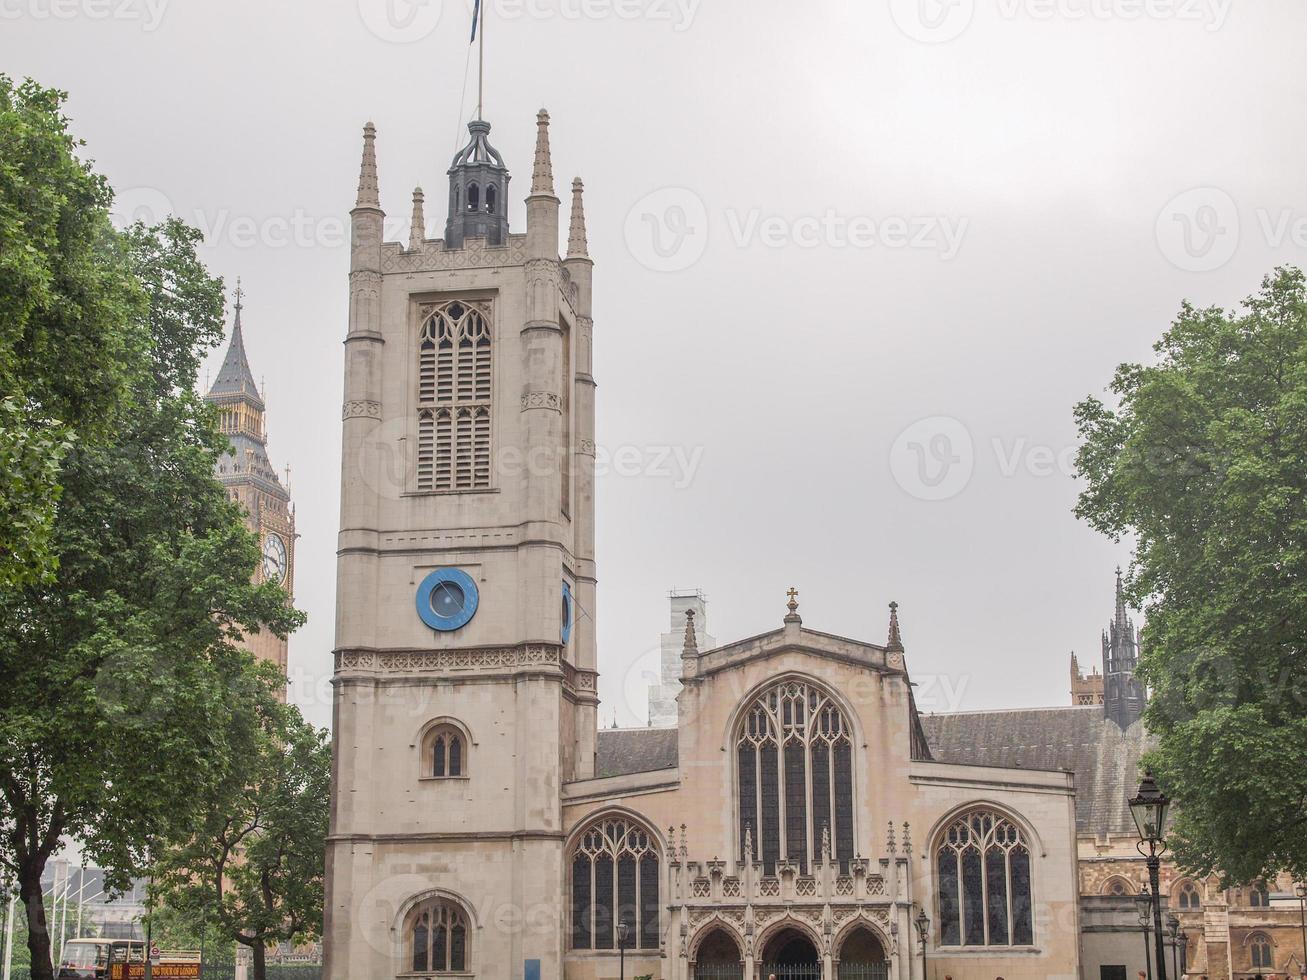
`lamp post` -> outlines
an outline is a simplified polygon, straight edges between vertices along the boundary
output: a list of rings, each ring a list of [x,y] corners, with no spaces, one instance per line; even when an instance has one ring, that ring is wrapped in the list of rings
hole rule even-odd
[[[1173,972],[1177,980],[1180,976],[1179,957],[1179,945],[1180,921],[1177,915],[1173,912],[1168,915],[1167,923],[1168,931],[1171,938],[1172,950],[1172,962]]]
[[[624,965],[624,956],[629,936],[630,930],[629,923],[623,920],[619,922],[617,929],[619,950],[620,975],[621,980],[625,980]]]
[[[914,923],[918,932],[921,947],[921,951],[923,963],[923,978],[927,977],[927,949],[930,921],[923,906],[919,909]]]
[[[1162,927],[1160,889],[1160,859],[1166,848],[1163,835],[1166,812],[1170,801],[1158,788],[1151,772],[1147,772],[1139,788],[1138,795],[1128,803],[1140,837],[1137,848],[1146,858],[1152,892],[1152,912],[1158,980],[1167,980]]]
[[[1152,965],[1150,927],[1151,899],[1145,887],[1135,898],[1139,924],[1143,935],[1146,961],[1146,975],[1149,980],[1153,979]]]
[[[1307,881],[1295,884],[1295,894],[1300,900],[1300,925],[1302,936],[1304,958],[1302,963],[1301,972],[1302,977],[1307,980]]]

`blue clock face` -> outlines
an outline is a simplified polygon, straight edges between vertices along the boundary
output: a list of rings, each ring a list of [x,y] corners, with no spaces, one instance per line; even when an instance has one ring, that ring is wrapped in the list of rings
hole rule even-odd
[[[479,594],[474,580],[466,573],[457,569],[440,569],[429,574],[419,586],[416,597],[417,614],[427,626],[439,632],[449,632],[457,630],[468,624],[476,613],[479,602]]]
[[[561,624],[561,641],[566,646],[570,641],[574,623],[574,611],[575,603],[569,583],[565,581],[562,584]]]

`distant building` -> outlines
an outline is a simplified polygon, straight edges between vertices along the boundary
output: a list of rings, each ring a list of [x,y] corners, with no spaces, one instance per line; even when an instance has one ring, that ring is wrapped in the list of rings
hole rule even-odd
[[[716,646],[716,640],[707,633],[706,596],[699,590],[683,591],[674,590],[670,595],[670,630],[660,636],[660,684],[650,687],[648,697],[648,723],[653,728],[674,728],[677,722],[677,709],[676,700],[681,690],[682,653],[687,611],[692,611],[697,644],[700,649],[710,649]]]
[[[218,409],[220,431],[230,439],[231,449],[220,458],[215,474],[233,498],[245,508],[249,529],[258,536],[262,557],[255,580],[274,581],[293,594],[296,537],[295,515],[289,491],[274,469],[267,453],[266,406],[247,359],[242,325],[243,293],[238,283],[232,334],[224,361],[205,398]],[[285,674],[288,664],[288,641],[264,630],[246,637],[245,644],[255,656],[277,665]]]

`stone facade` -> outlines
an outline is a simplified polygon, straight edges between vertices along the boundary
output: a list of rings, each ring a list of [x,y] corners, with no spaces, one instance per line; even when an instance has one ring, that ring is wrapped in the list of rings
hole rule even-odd
[[[466,976],[513,980],[607,980],[622,967],[630,978],[757,977],[766,967],[790,976],[917,978],[999,976],[1012,980],[1079,976],[1075,793],[1070,773],[1029,766],[959,764],[933,756],[916,709],[895,606],[883,645],[804,628],[793,591],[780,628],[719,647],[704,632],[702,600],[686,596],[679,642],[669,641],[666,686],[679,685],[674,729],[598,731],[591,281],[580,180],[574,182],[566,258],[558,257],[560,202],[554,193],[548,115],[540,112],[525,235],[510,231],[507,213],[490,213],[484,181],[507,188],[507,174],[480,120],[452,167],[447,241],[427,239],[423,195],[415,192],[409,244],[383,243],[374,127],[367,126],[353,226],[345,374],[334,720],[334,773],[324,948],[328,980]],[[929,917],[924,943],[915,923]]]

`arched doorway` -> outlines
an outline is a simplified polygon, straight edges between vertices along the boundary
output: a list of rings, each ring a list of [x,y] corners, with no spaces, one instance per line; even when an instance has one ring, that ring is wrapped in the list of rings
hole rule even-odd
[[[722,929],[716,928],[711,931],[699,945],[696,957],[694,972],[694,980],[743,980],[743,962],[739,946],[731,935]]]
[[[821,959],[814,944],[805,933],[797,929],[787,928],[778,933],[764,947],[760,980],[768,980],[773,973],[778,980],[822,980]]]
[[[878,938],[866,927],[857,927],[844,938],[839,948],[838,980],[888,980],[889,967],[883,947]]]

